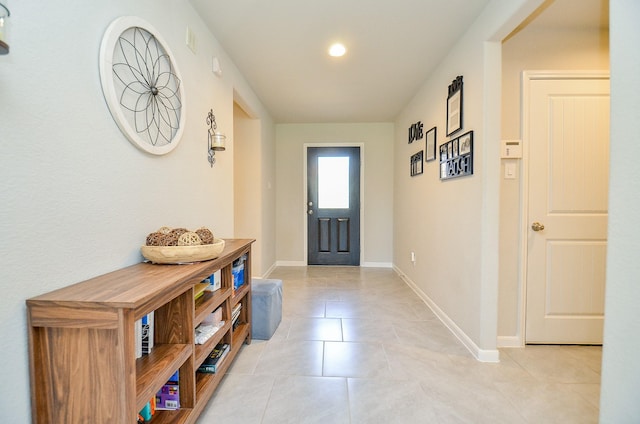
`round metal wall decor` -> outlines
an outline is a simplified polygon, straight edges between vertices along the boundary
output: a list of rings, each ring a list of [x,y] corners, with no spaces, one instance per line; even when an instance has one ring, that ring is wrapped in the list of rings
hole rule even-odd
[[[100,47],[100,75],[104,96],[110,111],[117,125],[130,142],[145,152],[157,155],[162,155],[170,152],[177,146],[182,136],[185,119],[185,98],[181,76],[173,57],[166,44],[151,25],[139,18],[131,16],[116,18],[106,30]]]

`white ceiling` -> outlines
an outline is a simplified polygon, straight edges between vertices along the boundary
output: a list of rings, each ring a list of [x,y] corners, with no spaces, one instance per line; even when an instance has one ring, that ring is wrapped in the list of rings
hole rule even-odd
[[[443,58],[455,42],[490,0],[190,0],[207,25],[278,123],[369,122],[390,122],[410,100],[432,70]],[[573,18],[579,25],[589,24],[595,19],[601,20],[603,4],[608,5],[608,0],[550,0],[548,6],[532,22],[550,26],[565,25]],[[327,55],[328,46],[335,41],[344,42],[348,53],[342,58],[332,58]]]

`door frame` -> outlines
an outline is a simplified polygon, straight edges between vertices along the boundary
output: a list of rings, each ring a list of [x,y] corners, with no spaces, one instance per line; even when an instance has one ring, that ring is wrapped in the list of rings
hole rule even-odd
[[[364,187],[365,182],[364,177],[364,170],[365,166],[364,155],[364,143],[349,142],[337,143],[303,143],[303,176],[302,187],[304,200],[301,205],[301,213],[303,217],[303,244],[304,264],[308,267],[308,242],[307,195],[308,188],[307,183],[308,168],[307,165],[307,151],[309,147],[359,147],[360,153],[360,208],[359,214],[360,216],[360,235],[359,239],[360,255],[360,267],[363,263],[364,253],[364,206],[365,202]]]
[[[529,203],[529,151],[530,141],[528,137],[529,131],[529,117],[530,108],[531,88],[530,83],[536,80],[559,79],[588,79],[605,78],[610,79],[610,72],[605,70],[569,70],[565,71],[522,71],[521,135],[523,148],[522,153],[520,195],[520,261],[522,265],[520,269],[519,282],[520,295],[518,308],[520,312],[518,326],[518,342],[514,347],[523,347],[526,343],[526,303],[528,264],[528,245],[529,223],[528,211]]]

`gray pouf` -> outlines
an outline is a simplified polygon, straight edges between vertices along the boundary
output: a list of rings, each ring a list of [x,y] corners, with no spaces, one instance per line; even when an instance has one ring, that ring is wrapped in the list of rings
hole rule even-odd
[[[282,319],[282,280],[276,279],[261,279],[253,278],[251,282],[252,286],[251,289],[252,297],[251,301],[252,307],[252,338],[260,340],[269,340],[275,332]]]

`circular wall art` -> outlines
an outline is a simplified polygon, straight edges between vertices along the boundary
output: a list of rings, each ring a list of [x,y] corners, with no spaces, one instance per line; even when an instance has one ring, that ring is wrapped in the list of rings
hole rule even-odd
[[[185,98],[181,76],[173,57],[166,44],[151,25],[139,18],[131,16],[124,16],[114,20],[105,31],[100,50],[100,76],[105,100],[114,119],[119,128],[132,144],[146,152],[157,155],[169,153],[178,145],[182,135],[185,118]]]

